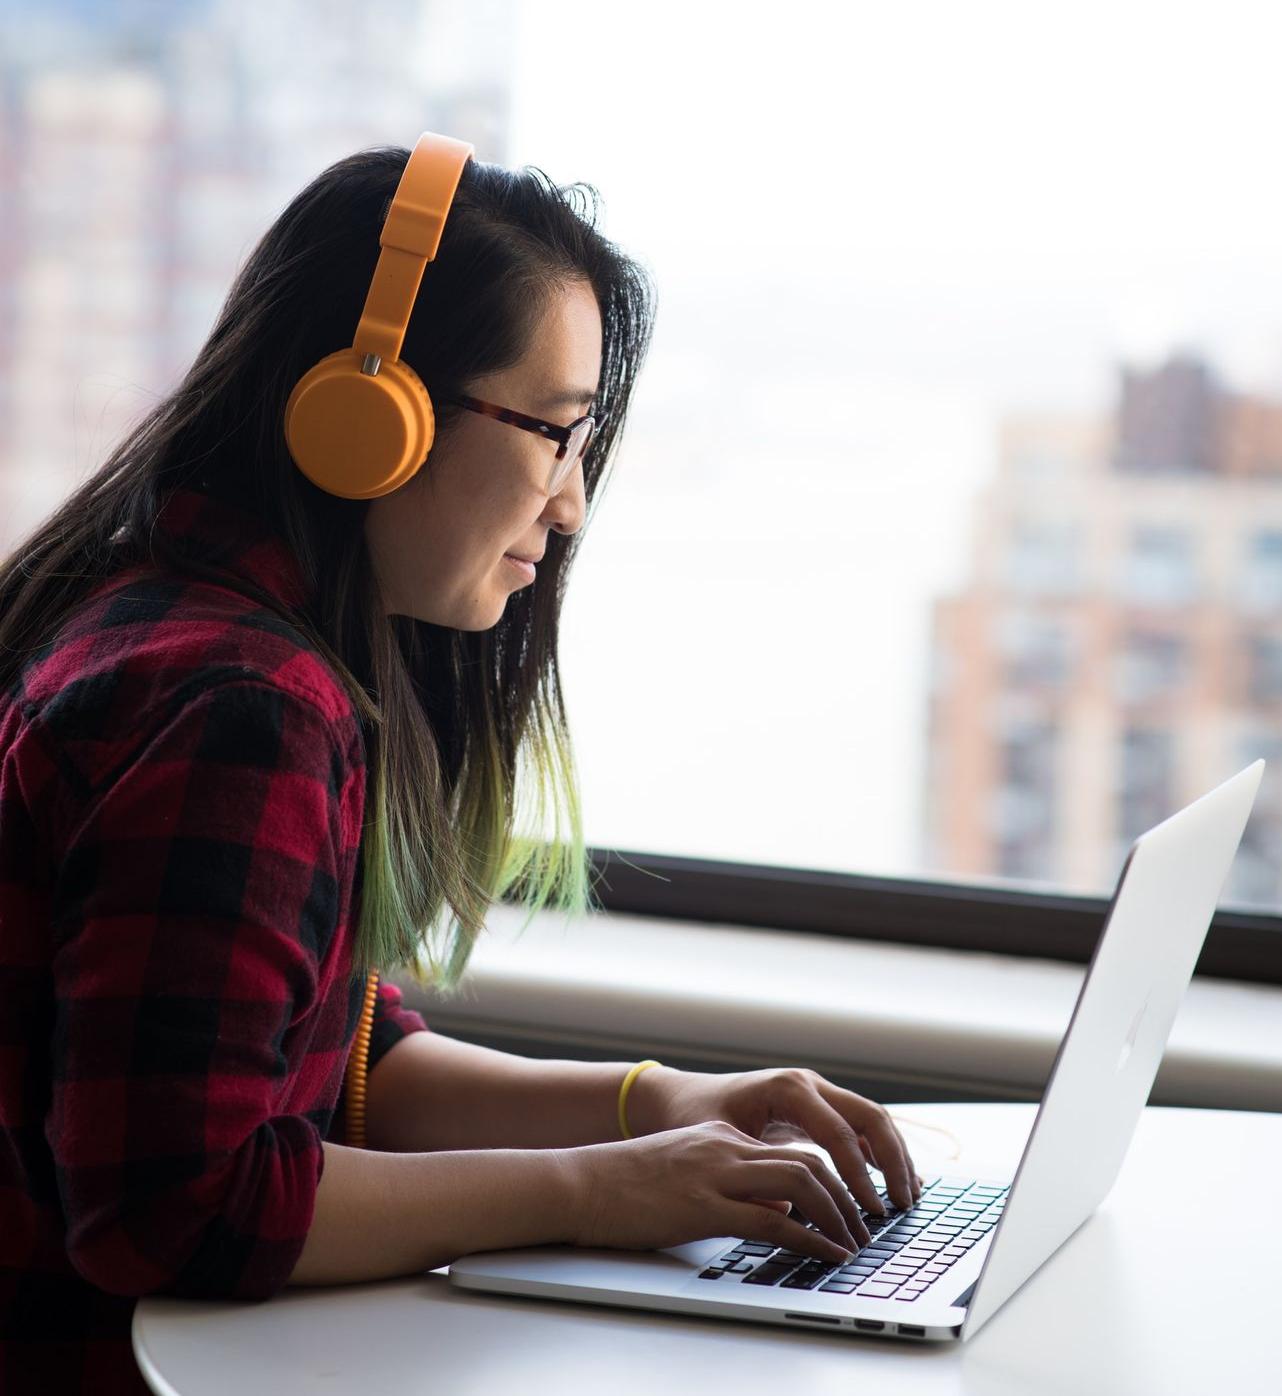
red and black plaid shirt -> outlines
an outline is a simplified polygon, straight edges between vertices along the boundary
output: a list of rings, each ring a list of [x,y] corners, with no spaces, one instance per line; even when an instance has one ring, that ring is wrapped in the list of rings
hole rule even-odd
[[[342,1080],[365,986],[351,975],[366,764],[360,723],[332,669],[289,623],[229,588],[149,569],[117,573],[81,603],[0,700],[0,1391],[145,1393],[129,1333],[137,1297],[151,1294],[260,1300],[284,1288],[311,1225],[326,1138],[342,1142]],[[300,570],[285,542],[238,508],[186,489],[172,496],[159,523],[187,546],[291,602],[305,599]],[[427,1027],[394,985],[381,981],[369,1068],[404,1034]]]

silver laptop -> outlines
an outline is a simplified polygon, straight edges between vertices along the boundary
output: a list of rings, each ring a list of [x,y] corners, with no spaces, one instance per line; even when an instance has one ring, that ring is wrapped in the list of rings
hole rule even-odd
[[[1265,764],[1262,758],[1136,839],[1128,852],[1100,935],[1014,1178],[922,1174],[928,1184],[916,1206],[900,1212],[885,1194],[884,1178],[873,1170],[888,1216],[863,1215],[873,1237],[849,1264],[835,1265],[733,1237],[712,1238],[650,1252],[555,1245],[475,1253],[450,1264],[449,1279],[464,1288],[826,1329],[844,1334],[872,1333],[915,1340],[967,1340],[1088,1220],[1113,1185],[1154,1081],[1167,1040],[1253,805]]]

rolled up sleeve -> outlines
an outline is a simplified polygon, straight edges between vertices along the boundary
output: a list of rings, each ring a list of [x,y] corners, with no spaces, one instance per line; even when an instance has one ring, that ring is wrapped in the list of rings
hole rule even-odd
[[[380,976],[370,1039],[368,1070],[372,1071],[374,1067],[387,1051],[409,1033],[429,1030],[426,1022],[420,1013],[403,1005],[403,993],[400,987]]]
[[[289,1044],[318,998],[318,971],[345,913],[352,846],[358,841],[362,768],[333,722],[305,698],[257,679],[218,683],[181,704],[84,803],[67,826],[52,915],[55,1021],[52,1039],[52,1096],[45,1127],[65,1216],[69,1258],[89,1283],[114,1293],[264,1299],[285,1286],[306,1241],[324,1160],[320,1131],[291,1099]]]

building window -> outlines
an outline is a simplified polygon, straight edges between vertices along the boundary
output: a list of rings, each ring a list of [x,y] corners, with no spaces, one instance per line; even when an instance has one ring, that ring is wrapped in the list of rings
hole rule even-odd
[[[1253,611],[1267,610],[1282,607],[1282,531],[1264,530],[1252,535],[1242,578],[1242,601],[1247,608]]]
[[[1072,637],[1068,626],[1062,619],[1015,608],[999,613],[994,626],[994,639],[997,652],[1003,663],[1004,682],[1010,686],[1027,687],[1063,687],[1069,682],[1073,666]]]
[[[1123,731],[1121,747],[1121,780],[1119,797],[1118,832],[1122,845],[1128,848],[1135,838],[1168,817],[1175,809],[1174,782],[1175,743],[1172,731],[1147,728],[1129,728]]]
[[[1259,704],[1273,704],[1282,702],[1282,637],[1262,635],[1249,637],[1249,693],[1251,702]]]
[[[1278,851],[1282,844],[1282,736],[1265,731],[1241,740],[1238,750],[1238,766],[1244,766],[1262,757],[1266,763],[1257,797],[1246,825],[1220,902],[1276,907],[1282,880]]]
[[[1180,691],[1187,679],[1187,644],[1181,635],[1171,633],[1131,631],[1125,637],[1116,659],[1115,676],[1116,696],[1120,702],[1138,704],[1169,697]]]
[[[1012,724],[999,738],[999,782],[993,794],[992,821],[998,874],[1016,878],[1046,880],[1054,876],[1056,780],[1055,762],[1058,737],[1057,725],[1046,722]]]
[[[1009,536],[1006,555],[1006,583],[1016,593],[1032,596],[1053,595],[1072,595],[1081,588],[1078,570],[1079,546],[1078,530],[1074,525],[1055,522],[1022,522],[1014,525]]]
[[[1197,583],[1192,535],[1184,529],[1139,525],[1133,529],[1123,567],[1122,588],[1124,597],[1133,604],[1163,606],[1189,603],[1196,597]]]

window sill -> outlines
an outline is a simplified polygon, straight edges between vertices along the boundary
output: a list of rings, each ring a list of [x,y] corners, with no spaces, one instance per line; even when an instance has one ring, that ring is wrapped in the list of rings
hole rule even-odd
[[[608,913],[570,920],[556,913],[541,915],[518,937],[525,909],[501,903],[492,909],[461,992],[449,999],[418,987],[407,975],[392,976],[430,1025],[443,1032],[538,1055],[648,1057],[724,1070],[774,1064],[807,1064],[843,1083],[853,1079],[893,1088],[897,1099],[1039,1099],[1083,979],[1085,968],[1055,961]],[[1282,987],[1196,978],[1180,1008],[1150,1100],[1154,1104],[1282,1111]]]

